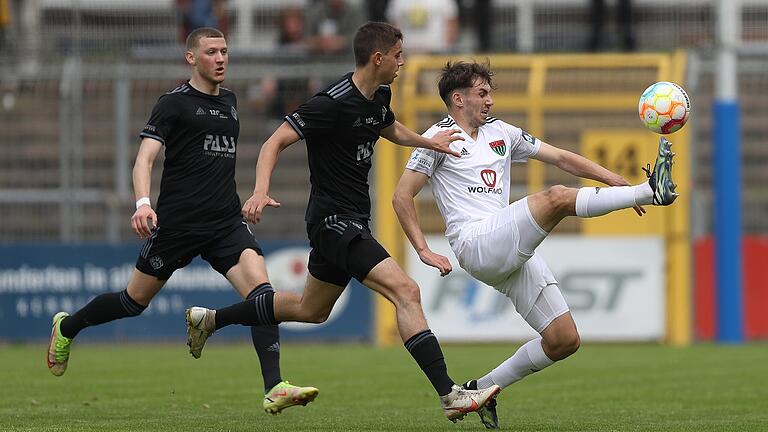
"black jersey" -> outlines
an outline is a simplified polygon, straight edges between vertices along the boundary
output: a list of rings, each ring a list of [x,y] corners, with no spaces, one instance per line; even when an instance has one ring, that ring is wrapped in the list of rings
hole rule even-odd
[[[391,93],[389,86],[379,86],[371,101],[363,96],[352,81],[352,72],[313,97],[289,115],[284,118],[306,142],[310,171],[311,191],[305,220],[310,223],[317,223],[327,216],[341,214],[365,220],[370,219],[371,207],[368,180],[374,146],[379,138],[381,129],[393,124],[396,118],[390,107]]]
[[[157,206],[158,226],[190,230],[211,230],[226,226],[240,219],[240,201],[236,191],[235,173],[236,146],[239,135],[239,124],[236,98],[233,92],[222,87],[218,96],[209,95],[195,90],[188,82],[161,96],[140,136],[156,139],[165,145],[165,158]]]

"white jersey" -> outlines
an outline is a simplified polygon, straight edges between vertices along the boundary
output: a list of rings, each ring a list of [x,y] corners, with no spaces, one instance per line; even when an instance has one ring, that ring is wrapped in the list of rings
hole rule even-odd
[[[421,148],[415,149],[405,168],[428,175],[437,204],[446,224],[446,235],[454,251],[461,231],[473,223],[490,217],[509,205],[510,189],[510,168],[512,162],[524,162],[538,152],[541,142],[521,129],[490,116],[479,129],[475,141],[463,130],[460,135],[463,141],[458,140],[451,143],[451,148],[462,153],[460,158]],[[428,129],[422,136],[431,137],[441,130],[450,129],[460,129],[453,119],[449,116]]]

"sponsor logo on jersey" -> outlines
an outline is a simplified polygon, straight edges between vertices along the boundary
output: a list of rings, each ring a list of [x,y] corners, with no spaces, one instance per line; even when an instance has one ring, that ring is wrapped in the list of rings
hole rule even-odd
[[[506,146],[503,140],[498,140],[489,143],[490,148],[496,153],[501,156],[504,156],[506,153]]]
[[[371,157],[373,152],[373,148],[374,142],[367,142],[363,144],[358,144],[356,156],[356,160],[358,165],[365,163],[370,163]]]
[[[460,154],[462,156],[470,156],[470,154],[468,150],[465,149],[467,148],[462,147]]]
[[[205,110],[201,107],[198,107],[196,113],[196,115],[205,115],[207,114]]]
[[[490,169],[486,169],[481,171],[480,176],[485,186],[481,186],[473,185],[468,186],[468,192],[472,193],[485,194],[502,194],[502,188],[495,188],[497,180],[497,175],[495,171]]]
[[[486,169],[481,171],[481,178],[486,185],[490,188],[494,188],[496,184],[496,172],[490,169]]]
[[[368,125],[378,125],[380,122],[376,119],[373,117],[369,117],[365,119],[365,124]]]
[[[527,132],[523,130],[521,130],[522,136],[525,141],[527,141],[532,144],[535,144],[535,139],[532,135]]]
[[[145,124],[144,130],[147,131],[152,132],[156,132],[156,126],[148,124],[146,126]]]
[[[209,134],[205,136],[203,147],[203,154],[210,156],[233,158],[236,151],[236,143],[234,137],[229,137]]]

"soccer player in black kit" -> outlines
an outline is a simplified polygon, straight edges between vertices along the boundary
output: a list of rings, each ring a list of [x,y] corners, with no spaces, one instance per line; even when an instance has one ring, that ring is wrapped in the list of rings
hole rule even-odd
[[[406,348],[416,361],[437,391],[445,415],[454,422],[479,409],[499,392],[498,387],[481,390],[465,390],[455,384],[448,375],[440,345],[428,326],[421,306],[419,288],[373,237],[368,225],[371,214],[368,178],[374,147],[380,135],[399,145],[428,148],[459,157],[458,153],[450,149],[449,144],[458,139],[454,131],[445,131],[427,139],[409,130],[397,121],[390,107],[391,93],[389,86],[404,63],[402,55],[402,33],[390,24],[369,22],[358,30],[353,41],[356,69],[315,96],[285,118],[284,122],[263,145],[258,160],[254,194],[244,205],[242,212],[249,221],[257,223],[265,206],[277,207],[281,205],[268,195],[270,178],[280,152],[301,139],[306,140],[310,171],[311,191],[305,220],[311,248],[308,267],[309,275],[304,292],[299,300],[281,292],[270,293],[216,311],[196,306],[187,311],[189,347],[193,355],[199,356],[206,340],[215,331],[230,324],[253,325],[271,325],[283,321],[322,322],[326,320],[334,304],[352,277],[386,297],[396,308],[398,329]]]
[[[136,211],[131,219],[132,229],[141,238],[146,240],[125,291],[99,295],[70,317],[65,311],[54,316],[47,364],[54,375],[61,376],[66,370],[72,340],[83,328],[141,314],[175,271],[189,264],[199,254],[216,270],[227,278],[239,294],[250,299],[272,292],[260,246],[254,238],[242,216],[234,178],[239,124],[236,96],[222,86],[228,61],[226,40],[218,29],[200,28],[192,32],[187,39],[186,59],[192,68],[190,80],[160,97],[140,135],[142,139],[133,171]],[[266,412],[274,414],[289,406],[308,403],[317,396],[318,390],[311,387],[296,387],[281,379],[279,363],[279,334],[277,325],[252,327],[253,343],[261,362],[266,394],[263,406]],[[149,197],[152,164],[164,145],[165,158],[156,213],[152,208]]]

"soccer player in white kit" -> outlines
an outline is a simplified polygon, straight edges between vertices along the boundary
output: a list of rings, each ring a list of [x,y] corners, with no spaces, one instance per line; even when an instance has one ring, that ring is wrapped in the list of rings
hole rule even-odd
[[[535,250],[553,228],[566,216],[592,217],[631,207],[641,216],[645,213],[643,205],[670,205],[677,196],[671,174],[672,154],[668,140],[661,138],[654,168],[645,168],[649,181],[633,186],[621,176],[579,155],[544,143],[519,128],[488,115],[493,104],[491,78],[493,74],[487,64],[458,62],[446,64],[438,86],[440,95],[448,108],[449,116],[429,128],[423,136],[430,137],[442,130],[460,128],[463,141],[454,141],[450,146],[461,153],[460,159],[424,149],[415,149],[393,196],[393,205],[403,229],[423,262],[438,269],[443,277],[452,270],[449,259],[431,251],[420,228],[413,199],[428,181],[446,225],[446,236],[461,267],[474,277],[509,297],[517,311],[540,336],[524,344],[508,359],[484,376],[463,384],[467,388],[485,388],[498,384],[502,389],[573,354],[581,344],[578,331],[552,272]],[[576,176],[599,181],[609,186],[573,188],[557,185],[509,204],[511,162],[522,162],[535,159],[555,166]],[[498,428],[496,405],[494,401],[478,412],[486,428]]]

